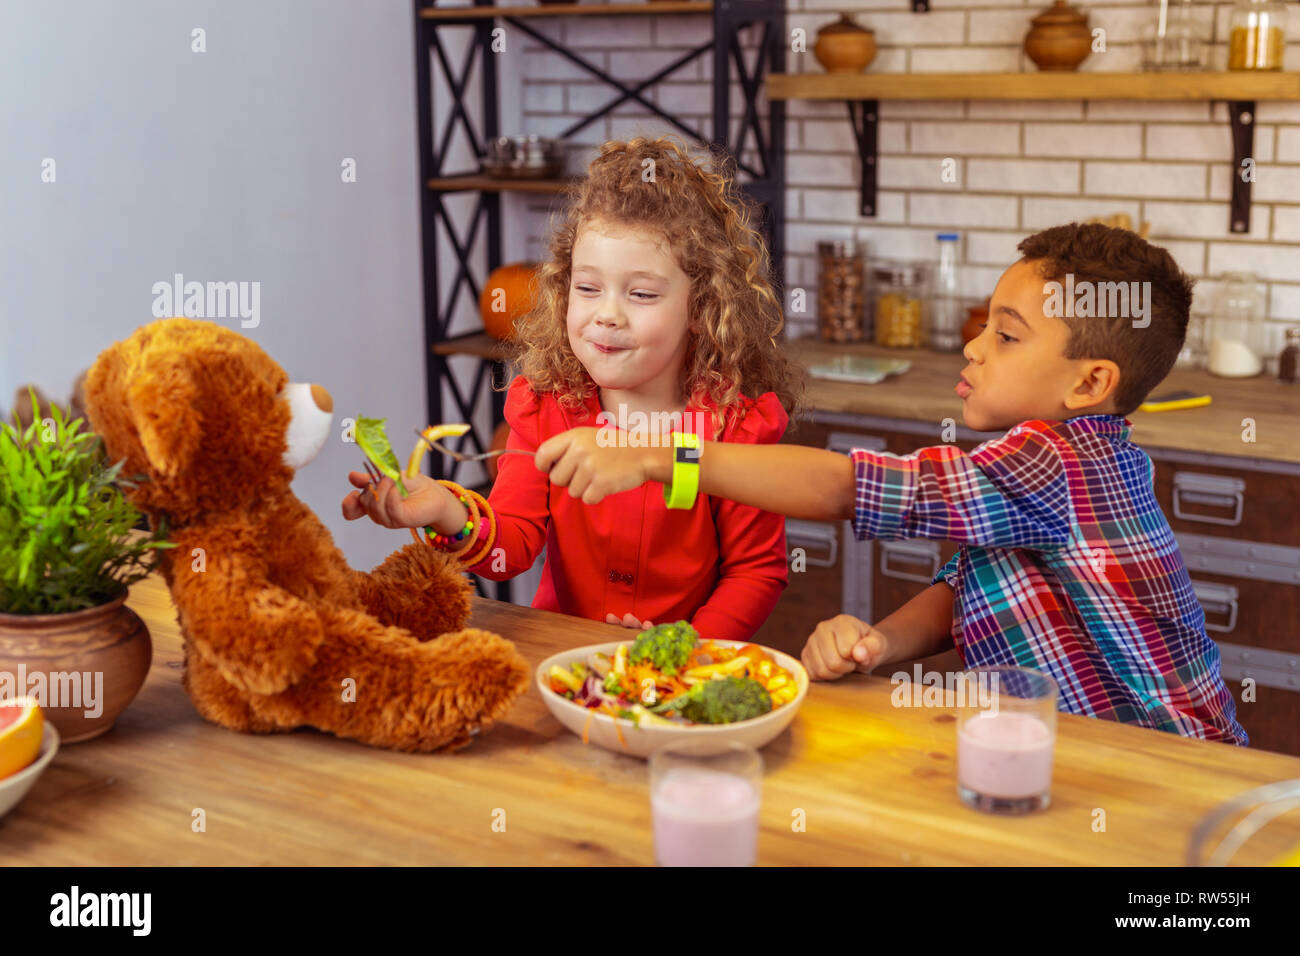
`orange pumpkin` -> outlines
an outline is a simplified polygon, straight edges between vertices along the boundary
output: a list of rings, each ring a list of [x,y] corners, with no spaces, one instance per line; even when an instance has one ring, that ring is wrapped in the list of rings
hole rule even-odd
[[[480,298],[480,309],[485,329],[489,335],[499,340],[510,339],[515,322],[532,308],[535,298],[535,288],[534,281],[538,264],[533,262],[519,262],[501,266],[491,272],[483,288]]]

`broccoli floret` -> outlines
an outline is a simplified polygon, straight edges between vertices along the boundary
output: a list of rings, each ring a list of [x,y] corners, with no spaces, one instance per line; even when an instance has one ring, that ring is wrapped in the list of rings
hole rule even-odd
[[[748,677],[727,677],[696,684],[687,692],[651,709],[655,713],[673,710],[685,718],[697,723],[716,724],[737,722],[766,714],[773,709],[768,691],[758,682]]]
[[[672,676],[685,665],[699,637],[698,632],[687,622],[683,620],[672,623],[659,624],[640,633],[631,646],[628,656],[629,663],[647,661],[664,674]]]

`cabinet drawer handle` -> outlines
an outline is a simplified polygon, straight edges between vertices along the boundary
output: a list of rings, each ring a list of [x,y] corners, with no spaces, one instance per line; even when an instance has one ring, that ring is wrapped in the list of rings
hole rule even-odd
[[[920,540],[878,541],[881,547],[880,570],[882,575],[893,578],[929,584],[940,567],[940,550],[937,542]],[[928,564],[931,570],[924,575],[913,572],[898,570],[890,563],[896,560],[903,564]]]
[[[1237,588],[1215,582],[1200,581],[1193,579],[1191,581],[1195,595],[1206,614],[1205,626],[1207,631],[1230,632],[1234,630],[1237,621],[1239,606],[1238,597],[1239,593]],[[1227,614],[1226,624],[1211,623],[1208,614]]]
[[[787,547],[801,547],[805,549],[804,559],[807,565],[817,567],[834,567],[838,560],[838,531],[833,527],[814,523],[788,519],[786,523]],[[815,557],[807,553],[809,547],[824,546],[827,550],[826,557]]]
[[[1173,509],[1175,517],[1189,521],[1229,526],[1241,525],[1244,508],[1244,494],[1245,482],[1240,479],[1189,472],[1177,472],[1174,477],[1173,494]],[[1182,510],[1183,502],[1233,509],[1231,518],[1198,513],[1188,513]]]

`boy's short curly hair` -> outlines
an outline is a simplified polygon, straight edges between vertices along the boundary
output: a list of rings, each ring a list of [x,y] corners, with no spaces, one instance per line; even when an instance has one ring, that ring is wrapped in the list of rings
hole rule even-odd
[[[744,196],[734,178],[734,161],[720,148],[709,148],[699,162],[673,136],[604,142],[584,179],[566,192],[565,207],[550,230],[548,260],[538,269],[536,305],[515,326],[514,360],[535,392],[553,392],[563,406],[576,409],[596,388],[569,344],[566,326],[573,249],[581,228],[595,222],[632,226],[664,241],[690,279],[689,312],[694,326],[683,371],[681,399],[690,403],[708,397],[720,412],[715,431],[739,413],[742,397],[755,398],[771,390],[792,418],[797,412],[804,387],[803,371],[786,357],[780,340],[785,322],[780,295],[770,278],[768,250],[756,227],[762,210]]]
[[[1127,415],[1136,409],[1156,385],[1169,373],[1185,339],[1195,280],[1183,273],[1167,249],[1151,244],[1130,230],[1076,222],[1047,229],[1025,238],[1018,246],[1024,261],[1036,263],[1043,280],[1063,283],[1070,273],[1076,288],[1082,283],[1150,283],[1149,287],[1149,325],[1135,327],[1131,310],[1103,317],[1061,316],[1071,330],[1064,358],[1113,360],[1120,370],[1119,384],[1113,398],[1118,414]]]

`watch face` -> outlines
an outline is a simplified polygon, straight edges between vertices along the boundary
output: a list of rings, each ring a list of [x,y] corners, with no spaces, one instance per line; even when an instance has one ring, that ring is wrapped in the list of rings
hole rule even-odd
[[[683,447],[677,447],[675,450],[675,462],[685,464],[698,464],[700,452],[699,448]]]

